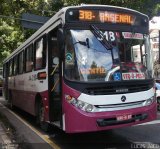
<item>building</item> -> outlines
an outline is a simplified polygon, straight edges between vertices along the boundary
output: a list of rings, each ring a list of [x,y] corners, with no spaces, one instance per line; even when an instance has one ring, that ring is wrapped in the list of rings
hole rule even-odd
[[[152,18],[149,23],[150,36],[151,40],[151,48],[153,53],[154,67],[155,77],[156,79],[160,79],[160,65],[159,62],[160,64],[159,56],[160,58],[159,47],[160,43],[159,42],[160,38],[159,40],[160,34],[160,17],[156,16]]]

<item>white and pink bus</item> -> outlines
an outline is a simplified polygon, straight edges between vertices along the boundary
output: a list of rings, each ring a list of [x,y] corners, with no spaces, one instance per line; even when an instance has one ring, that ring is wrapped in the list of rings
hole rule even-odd
[[[46,129],[49,123],[57,126],[62,129],[67,133],[74,133],[99,131],[129,126],[155,120],[157,111],[153,73],[153,65],[150,47],[149,30],[149,21],[147,16],[139,12],[130,9],[104,5],[82,5],[67,7],[62,9],[58,12],[36,32],[10,55],[4,62],[3,66],[5,82],[4,81],[5,98],[9,102],[11,107],[16,106],[37,117],[37,121],[42,128]]]

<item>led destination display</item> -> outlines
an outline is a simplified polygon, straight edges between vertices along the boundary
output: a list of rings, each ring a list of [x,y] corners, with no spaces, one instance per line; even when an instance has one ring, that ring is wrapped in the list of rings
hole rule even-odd
[[[79,20],[86,21],[94,21],[107,22],[116,23],[129,24],[133,24],[134,20],[134,16],[127,14],[123,13],[119,13],[106,11],[100,11],[84,10],[79,10]]]
[[[126,11],[128,10],[122,11],[116,11],[116,9],[111,11],[112,10],[107,10],[89,9],[71,9],[67,11],[66,16],[66,21],[69,22],[91,22],[100,23],[117,24],[125,25],[136,26],[142,26],[142,25],[147,27],[148,25],[148,18],[139,14],[128,12]]]

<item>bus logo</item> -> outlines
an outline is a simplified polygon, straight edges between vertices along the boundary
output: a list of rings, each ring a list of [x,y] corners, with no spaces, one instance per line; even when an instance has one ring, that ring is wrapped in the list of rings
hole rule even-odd
[[[128,92],[128,91],[127,87],[126,89],[116,89],[116,93]]]
[[[122,96],[121,99],[122,102],[125,102],[126,100],[126,96]]]

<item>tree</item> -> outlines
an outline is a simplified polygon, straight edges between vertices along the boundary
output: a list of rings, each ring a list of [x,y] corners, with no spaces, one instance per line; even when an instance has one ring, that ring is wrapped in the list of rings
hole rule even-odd
[[[1,0],[0,7],[0,15],[1,13],[0,22],[0,67],[2,64],[2,62],[5,57],[11,52],[15,49],[24,41],[29,37],[36,31],[22,28],[20,19],[14,19],[11,17],[17,18],[21,18],[22,13],[31,13],[44,16],[51,16],[55,14],[58,10],[64,6],[76,5],[80,5],[81,3],[92,4],[96,4],[113,5],[125,7],[134,9],[147,14],[150,18],[160,12],[160,4],[158,4],[158,0],[138,0],[140,1],[134,0],[83,0],[31,0]],[[2,17],[2,15],[5,16],[9,16],[7,17]]]

